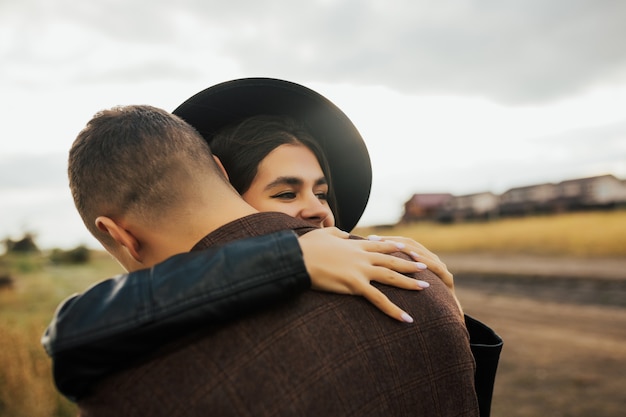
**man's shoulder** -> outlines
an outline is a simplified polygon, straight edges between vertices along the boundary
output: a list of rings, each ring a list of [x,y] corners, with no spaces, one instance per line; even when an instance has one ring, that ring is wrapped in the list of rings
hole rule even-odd
[[[434,274],[427,272],[419,278],[429,281],[432,286],[422,291],[410,291],[374,284],[395,303],[417,320],[412,324],[402,323],[392,319],[375,308],[363,297],[325,293],[310,290],[296,296],[292,299],[259,311],[253,315],[242,317],[234,321],[198,331],[193,338],[195,343],[211,345],[212,354],[222,351],[224,355],[235,353],[247,356],[251,350],[257,354],[264,349],[268,351],[280,351],[277,347],[282,341],[285,347],[303,342],[302,350],[314,349],[315,345],[332,345],[338,350],[365,342],[361,349],[375,348],[375,343],[384,344],[397,336],[416,341],[431,337],[431,343],[436,344],[438,339],[445,339],[446,344],[451,339],[459,338],[468,342],[467,334],[462,317],[449,291]],[[436,337],[431,336],[433,332],[439,333]]]

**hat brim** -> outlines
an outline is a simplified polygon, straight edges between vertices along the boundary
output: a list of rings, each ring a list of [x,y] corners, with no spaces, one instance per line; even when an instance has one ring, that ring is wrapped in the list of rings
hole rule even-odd
[[[194,95],[175,109],[173,113],[192,125],[210,144],[214,134],[223,128],[255,115],[283,115],[291,117],[307,128],[318,143],[327,157],[338,208],[337,227],[349,231],[355,227],[361,217],[369,199],[372,177],[371,164],[367,148],[358,130],[346,115],[330,101],[318,93],[306,87],[292,82],[269,78],[244,78],[221,83],[208,88]]]

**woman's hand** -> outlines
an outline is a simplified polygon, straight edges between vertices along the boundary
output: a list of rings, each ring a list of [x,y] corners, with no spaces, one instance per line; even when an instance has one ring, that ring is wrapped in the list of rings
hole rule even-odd
[[[408,254],[416,261],[424,263],[428,268],[430,270],[437,275],[452,292],[454,292],[454,283],[453,274],[449,272],[446,265],[440,260],[438,256],[430,251],[421,244],[412,239],[399,236],[384,236],[370,235],[367,240],[380,241],[391,241],[405,245],[405,247],[402,251]]]
[[[456,295],[455,291],[453,274],[449,272],[446,265],[440,260],[438,256],[430,251],[421,244],[412,239],[399,236],[384,236],[370,235],[367,240],[380,241],[392,241],[404,245],[403,252],[407,253],[416,261],[424,263],[431,271],[437,275],[451,292],[462,315],[463,311],[461,304]]]
[[[306,268],[311,278],[313,289],[329,292],[363,296],[386,314],[400,321],[411,323],[413,318],[389,300],[387,296],[369,283],[372,281],[409,290],[422,290],[430,285],[426,282],[403,275],[403,273],[414,273],[423,270],[426,266],[418,262],[413,262],[388,254],[400,251],[405,244],[388,241],[357,240],[349,239],[349,234],[336,228],[324,228],[307,233],[299,238]]]

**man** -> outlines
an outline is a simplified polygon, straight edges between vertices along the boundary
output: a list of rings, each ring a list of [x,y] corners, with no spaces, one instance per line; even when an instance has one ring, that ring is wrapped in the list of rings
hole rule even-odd
[[[309,289],[361,295],[388,315],[399,320],[405,320],[405,313],[369,282],[374,281],[409,289],[419,289],[420,282],[406,277],[399,273],[419,271],[425,265],[382,254],[397,250],[396,245],[390,242],[369,242],[348,240],[349,235],[333,228],[311,232],[298,238],[292,231],[280,231],[268,235],[239,240],[216,248],[179,254],[147,269],[141,269],[102,281],[82,293],[71,296],[62,303],[42,339],[45,348],[52,358],[55,383],[61,392],[74,401],[88,394],[93,384],[109,374],[148,354],[170,340],[172,332],[227,321],[296,295]],[[338,221],[350,230],[358,221],[369,194],[371,174],[367,150],[357,130],[339,109],[322,100],[321,110],[331,109],[330,119],[343,121],[338,128],[326,128],[324,139],[335,138],[337,143],[343,144],[339,151],[350,154],[351,158],[335,159],[332,168],[339,173],[346,171],[358,175],[358,180],[348,181],[347,174],[338,183],[345,191],[347,182],[350,187],[349,200],[342,194]],[[449,274],[443,264],[430,263],[427,252],[421,251],[421,259],[441,275]],[[299,85],[295,92],[304,92],[318,102],[320,96]],[[304,102],[307,113],[320,113],[310,102]],[[232,109],[220,104],[219,108],[233,114]],[[293,97],[285,97],[295,109]],[[241,97],[247,104],[253,103],[248,97]],[[262,109],[272,111],[272,106],[262,105]],[[272,94],[264,94],[265,98],[273,98]],[[411,252],[409,245],[402,250]],[[108,171],[105,166],[98,173]]]
[[[79,404],[84,415],[204,415],[209,412],[221,415],[478,415],[473,383],[474,365],[464,324],[453,297],[439,279],[428,273],[419,276],[431,283],[429,290],[418,294],[385,289],[385,293],[417,319],[413,326],[392,321],[370,310],[362,299],[308,292],[255,315],[183,335],[185,328],[171,336],[177,339],[137,365],[109,377]],[[78,137],[70,156],[71,187],[79,211],[95,236],[129,270],[144,268],[186,250],[222,245],[233,240],[290,229],[301,235],[313,229],[309,224],[275,213],[257,213],[239,197],[213,163],[207,144],[192,128],[164,112],[148,107],[131,107],[98,115]]]

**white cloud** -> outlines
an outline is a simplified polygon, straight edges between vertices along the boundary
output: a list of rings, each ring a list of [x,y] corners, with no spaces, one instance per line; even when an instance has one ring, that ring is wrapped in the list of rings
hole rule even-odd
[[[374,1],[295,2],[282,0],[264,2],[162,1],[55,2],[54,8],[46,2],[27,0],[16,5],[3,5],[2,30],[4,44],[1,49],[3,57],[22,57],[22,63],[35,69],[42,63],[59,70],[58,77],[71,76],[73,63],[85,56],[94,63],[88,70],[96,77],[121,76],[126,67],[137,68],[137,61],[154,63],[157,68],[179,68],[182,74],[210,74],[227,62],[233,62],[245,74],[266,74],[315,82],[373,85],[383,84],[397,91],[414,94],[479,96],[505,103],[531,103],[573,96],[602,85],[612,85],[626,81],[626,53],[620,40],[626,38],[626,2],[579,0],[484,2],[480,1],[438,2],[401,0],[393,3]]]
[[[244,32],[232,31],[224,52],[240,58],[244,70],[260,68],[268,72],[283,68],[315,80],[330,82],[346,82],[368,85],[382,83],[399,91],[426,94],[478,95],[506,103],[544,101],[579,93],[613,77],[623,78],[626,70],[626,54],[620,42],[626,35],[623,19],[626,14],[626,2],[572,1],[523,1],[515,2],[427,2],[405,1],[389,3],[383,8],[380,2],[338,1],[332,7],[302,6],[296,12],[287,6],[281,14],[271,7],[254,14],[234,17],[228,23],[245,22],[245,26],[257,29]],[[306,50],[304,58],[297,52]]]

